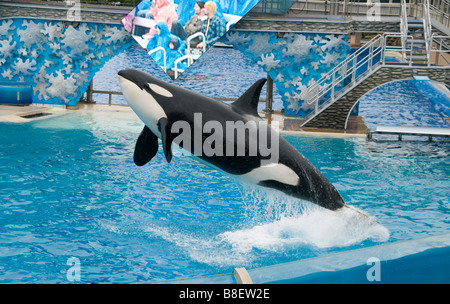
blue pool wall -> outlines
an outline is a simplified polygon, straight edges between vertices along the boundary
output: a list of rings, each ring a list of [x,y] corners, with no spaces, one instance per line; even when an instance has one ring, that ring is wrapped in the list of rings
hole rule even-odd
[[[402,241],[331,254],[325,256],[301,260],[254,269],[247,269],[253,283],[258,284],[379,284],[450,284],[450,233],[410,240]],[[174,280],[166,280],[152,283],[195,284],[237,284],[236,279],[232,273]]]
[[[281,35],[274,32],[260,32],[252,31],[244,32],[229,30],[223,41],[246,55],[262,68],[272,79],[283,101],[284,111],[284,116],[305,117],[313,111],[314,104],[309,105],[304,101],[308,98],[306,89],[320,79],[348,56],[351,52],[348,42],[348,36],[344,34],[340,35],[317,33],[288,33]]]
[[[75,105],[87,89],[96,72],[100,70],[108,60],[128,48],[134,43],[132,38],[120,25],[86,22],[74,22],[52,21],[40,19],[18,18],[0,19],[0,85],[20,86],[27,85],[32,86],[32,103],[51,104]],[[6,96],[0,96],[0,101],[7,102]]]
[[[414,84],[421,93],[429,98],[431,102],[435,105],[436,110],[442,112],[446,117],[450,117],[450,92],[449,88],[445,84],[432,80],[427,77],[423,78],[415,77]]]

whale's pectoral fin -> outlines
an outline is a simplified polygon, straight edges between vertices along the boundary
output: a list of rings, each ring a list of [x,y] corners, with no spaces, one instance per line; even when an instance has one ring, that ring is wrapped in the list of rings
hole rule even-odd
[[[260,94],[263,87],[267,79],[263,78],[256,82],[238,99],[234,102],[232,104],[233,107],[244,113],[253,115],[259,117],[257,110]]]
[[[156,154],[158,150],[158,138],[154,133],[153,135],[152,131],[145,125],[142,131],[137,140],[134,153],[134,163],[138,166],[142,166],[148,163]]]
[[[167,118],[161,118],[158,122],[158,126],[159,130],[160,130],[164,153],[167,161],[170,163],[170,162],[172,158],[172,147],[171,149],[172,144],[172,140],[173,140],[171,136],[170,131],[168,120]]]

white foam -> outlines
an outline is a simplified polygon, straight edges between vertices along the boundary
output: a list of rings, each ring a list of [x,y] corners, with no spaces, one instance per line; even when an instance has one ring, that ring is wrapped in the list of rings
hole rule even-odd
[[[388,240],[389,236],[389,231],[382,225],[370,218],[351,208],[347,208],[339,212],[336,212],[317,207],[319,208],[311,208],[303,213],[293,216],[287,217],[283,216],[278,220],[272,222],[256,225],[252,227],[238,230],[225,232],[221,236],[226,242],[230,243],[234,250],[244,253],[249,253],[251,250],[256,249],[267,251],[279,252],[296,247],[307,245],[319,248],[344,247],[360,243],[366,240],[371,240],[377,242],[383,242]]]

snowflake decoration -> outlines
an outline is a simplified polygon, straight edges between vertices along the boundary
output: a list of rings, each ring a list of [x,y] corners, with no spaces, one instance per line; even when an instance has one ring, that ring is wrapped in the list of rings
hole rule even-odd
[[[260,56],[268,53],[272,53],[277,47],[269,43],[270,35],[271,34],[256,34],[258,35],[254,35],[252,44],[247,48],[247,51],[251,53],[256,58],[260,57]]]
[[[51,24],[46,22],[45,24],[44,22],[44,29],[41,30],[41,33],[47,36],[49,41],[53,41],[57,38],[62,38],[63,36],[63,25],[60,23]]]
[[[59,51],[61,50],[61,45],[59,43],[55,42],[51,43],[50,42],[49,46],[54,54],[55,54]]]
[[[6,70],[2,73],[1,74],[4,79],[8,78],[10,81],[13,77],[11,69],[7,68],[9,69]]]
[[[8,19],[3,21],[0,26],[0,33],[2,33],[7,34],[9,30],[13,30],[17,27],[13,26],[11,27],[12,23],[13,25],[13,21],[12,19]]]
[[[332,53],[327,53],[325,57],[320,62],[326,65],[327,68],[332,67],[330,66],[337,62],[340,56],[340,54],[335,52],[330,52]]]
[[[125,31],[125,30],[117,28],[118,27],[109,27],[105,35],[105,37],[109,37],[106,41],[107,44],[114,44],[120,42],[124,42],[128,37],[128,32]]]
[[[310,50],[314,48],[313,43],[313,41],[309,40],[306,39],[305,35],[297,35],[294,40],[290,43],[287,44],[285,50],[284,48],[282,52],[284,56],[284,57],[293,56],[297,62],[302,60],[308,55]]]
[[[14,57],[13,56],[13,52],[14,52],[16,48],[16,42],[13,42],[12,44],[12,36],[10,36],[8,40],[0,40],[0,51],[1,57],[5,59]]]
[[[319,69],[320,62],[318,61],[314,61],[310,63],[313,69],[316,71]]]
[[[42,99],[47,100],[50,98],[46,93],[47,85],[48,84],[44,81],[39,81],[41,82],[37,82],[33,87],[33,94],[37,96],[40,101],[42,101]]]
[[[46,90],[47,94],[51,96],[51,97],[55,97],[62,101],[66,103],[70,101],[69,96],[75,93],[76,89],[76,80],[71,76],[66,78],[63,76],[61,71],[56,71],[56,76],[52,75],[54,74],[44,76],[48,79],[48,82],[52,85]]]
[[[73,26],[69,26],[66,30],[64,34],[64,39],[60,40],[67,54],[74,56],[79,56],[86,53],[89,53],[90,49],[89,48],[89,41],[93,38],[93,34],[89,34],[85,33],[90,29],[87,27],[82,27],[81,25],[79,30],[75,29]]]
[[[251,40],[251,38],[246,34],[242,34],[242,35],[237,31],[229,31],[226,35],[226,37],[229,43],[233,44],[233,46],[240,47],[247,47],[249,44]]]
[[[280,61],[281,60],[274,60],[275,56],[274,54],[269,54],[265,55],[261,55],[261,61],[256,62],[261,66],[265,67],[266,71],[270,71],[271,69],[275,68],[279,65]]]
[[[33,48],[37,48],[41,50],[45,50],[44,45],[46,44],[46,40],[41,31],[43,28],[43,23],[36,23],[32,21],[24,20],[22,25],[27,29],[18,30],[17,33],[20,38],[20,41],[23,42],[23,45],[26,49],[31,51]]]
[[[36,65],[36,61],[33,59],[31,62],[30,59],[26,59],[24,62],[22,58],[17,58],[14,62],[13,66],[12,66],[15,70],[16,71],[12,74],[15,75],[32,75],[32,72],[36,71],[37,67],[33,67]]]
[[[280,73],[282,72],[278,73],[274,80],[274,81],[278,82],[282,82],[284,81],[284,77],[282,73]]]
[[[337,49],[341,47],[346,42],[342,39],[345,38],[345,35],[341,35],[337,37],[334,35],[327,35],[328,40],[326,42],[325,40],[325,45],[320,48],[324,51],[332,51],[333,49]]]

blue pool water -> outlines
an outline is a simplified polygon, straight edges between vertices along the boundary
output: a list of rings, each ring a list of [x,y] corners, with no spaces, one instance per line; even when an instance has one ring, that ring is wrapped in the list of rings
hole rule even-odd
[[[385,141],[368,142],[358,137],[336,138],[286,135],[287,139],[330,179],[342,194],[347,203],[375,217],[380,224],[369,223],[345,214],[339,215],[307,203],[273,193],[267,193],[242,185],[233,179],[175,150],[173,160],[169,165],[160,150],[150,164],[141,168],[134,166],[132,159],[134,144],[143,124],[134,117],[120,112],[76,112],[23,124],[1,124],[0,142],[0,283],[67,283],[68,259],[74,256],[80,260],[81,282],[112,282],[119,283],[144,282],[230,272],[236,267],[254,268],[403,240],[413,239],[445,232],[450,228],[449,142]]]
[[[363,138],[283,135],[303,154],[337,187],[348,204],[367,213],[380,223],[376,224],[356,218],[350,213],[336,214],[305,202],[246,186],[176,150],[173,161],[168,164],[160,150],[149,165],[139,168],[134,165],[132,158],[135,141],[143,126],[135,116],[117,112],[88,111],[71,113],[22,124],[0,123],[0,283],[68,283],[69,259],[75,257],[80,260],[81,283],[113,283],[148,282],[230,272],[236,267],[254,268],[317,257],[324,257],[331,253],[345,253],[350,250],[438,235],[450,230],[450,171],[450,141],[437,139],[428,143],[427,139],[379,140],[368,142]],[[446,126],[442,112],[410,82],[394,82],[374,91],[360,100],[360,112],[370,129],[379,124]],[[257,79],[265,76],[264,72],[234,50],[218,48],[195,63],[199,69],[188,70],[177,84],[210,96],[237,98]],[[140,68],[170,82],[169,78],[138,48],[131,48],[113,59],[95,76],[94,88],[104,90],[118,90],[117,71],[124,68]],[[275,93],[275,109],[281,109],[282,102]],[[125,103],[119,96],[114,103]]]

